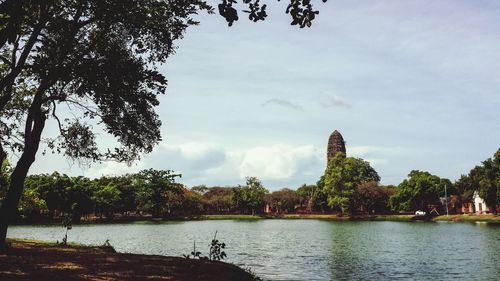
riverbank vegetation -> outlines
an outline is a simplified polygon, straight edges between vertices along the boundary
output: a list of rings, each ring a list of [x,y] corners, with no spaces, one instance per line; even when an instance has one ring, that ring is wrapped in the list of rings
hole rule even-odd
[[[500,152],[496,152],[492,159],[488,159],[455,182],[445,179],[424,171],[411,171],[407,178],[397,186],[383,186],[378,183],[380,177],[367,161],[338,154],[330,162],[324,174],[315,185],[303,185],[296,189],[285,188],[271,192],[266,189],[260,180],[249,176],[244,184],[236,186],[196,186],[189,188],[176,181],[182,176],[171,171],[144,170],[138,173],[120,176],[92,179],[84,177],[72,177],[58,173],[27,176],[25,186],[16,217],[18,222],[30,223],[59,221],[69,215],[74,223],[81,221],[117,221],[140,220],[156,218],[163,219],[254,219],[263,217],[272,218],[325,218],[334,219],[345,215],[356,218],[397,220],[400,213],[412,214],[415,210],[429,210],[433,208],[437,214],[444,214],[443,198],[447,195],[452,199],[448,202],[451,213],[461,213],[460,209],[454,205],[464,202],[471,202],[474,190],[481,196],[485,196],[490,204],[496,204],[499,194],[497,184],[500,174]],[[6,161],[2,166],[2,181],[8,182],[10,169]],[[0,188],[0,197],[5,193],[5,188]]]

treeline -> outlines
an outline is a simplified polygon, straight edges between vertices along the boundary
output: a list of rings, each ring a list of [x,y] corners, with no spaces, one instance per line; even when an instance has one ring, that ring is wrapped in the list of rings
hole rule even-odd
[[[475,191],[494,213],[500,201],[500,149],[493,157],[486,160],[455,182],[445,179],[424,171],[411,171],[406,179],[397,186],[383,186],[379,184],[380,178],[376,171],[364,160],[339,154],[332,158],[324,174],[315,185],[304,185],[296,189],[285,188],[277,191],[269,192],[256,177],[248,177],[244,184],[231,187],[219,187],[195,186],[190,189],[175,181],[181,176],[170,171],[145,170],[138,173],[121,176],[92,179],[84,177],[72,177],[56,172],[52,174],[31,175],[26,178],[22,198],[18,207],[19,217],[29,220],[52,219],[70,215],[74,221],[97,219],[112,219],[117,217],[150,216],[160,218],[170,218],[211,214],[260,214],[265,212],[274,214],[291,213],[336,212],[350,215],[398,212],[405,212],[435,208],[443,210],[443,197],[451,195],[460,202],[470,202]],[[0,201],[5,195],[5,188],[8,183],[10,170],[5,162],[0,171]]]
[[[264,212],[265,199],[268,192],[256,177],[248,177],[245,184],[234,187],[209,187],[199,186],[189,189],[176,181],[181,175],[172,172],[151,169],[142,171],[136,174],[130,174],[122,176],[91,179],[84,177],[72,177],[59,173],[32,175],[26,178],[24,191],[18,209],[18,218],[30,220],[56,219],[71,216],[73,222],[77,222],[81,220],[107,219],[151,216],[155,218],[171,218],[209,214],[256,214]],[[5,187],[8,182],[8,176],[2,176],[3,182],[0,189],[0,201],[5,195]],[[9,174],[4,164],[3,174]]]
[[[420,210],[428,211],[434,210],[441,212],[445,209],[444,202],[449,202],[450,196],[453,196],[453,204],[458,205],[465,203],[471,203],[475,192],[482,198],[493,213],[497,212],[500,201],[500,149],[492,156],[471,170],[468,175],[462,175],[460,179],[453,183],[449,180],[424,171],[413,170],[408,174],[408,178],[404,180],[397,186],[381,187],[378,183],[380,179],[375,170],[365,161],[358,158],[346,157],[342,154],[338,154],[330,160],[324,175],[317,184],[318,192],[313,194],[316,204],[321,207],[325,206],[331,210],[349,214],[366,213],[375,213],[385,210],[396,212],[406,212]]]

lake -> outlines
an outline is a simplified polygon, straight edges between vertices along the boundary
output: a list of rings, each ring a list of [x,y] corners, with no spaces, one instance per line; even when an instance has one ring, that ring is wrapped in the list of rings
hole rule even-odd
[[[385,280],[389,279],[422,280],[500,280],[500,225],[477,223],[422,222],[418,223],[402,222],[343,222],[312,220],[221,220],[166,222],[143,222],[119,224],[76,225],[69,231],[68,242],[101,245],[107,238],[118,252],[179,256],[191,252],[195,240],[198,249],[206,256],[212,237],[217,230],[219,240],[227,244],[227,261],[244,267],[248,267],[259,276],[271,280]],[[60,241],[64,235],[64,228],[60,226],[14,226],[9,228],[8,237]]]

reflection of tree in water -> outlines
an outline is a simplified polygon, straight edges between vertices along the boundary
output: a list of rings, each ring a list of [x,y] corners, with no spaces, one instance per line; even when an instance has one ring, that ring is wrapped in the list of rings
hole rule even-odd
[[[479,265],[474,273],[477,278],[485,280],[496,275],[497,279],[500,275],[500,258],[499,254],[500,246],[500,224],[480,223],[475,223],[473,229],[475,233],[466,238],[470,241],[465,241],[468,245],[467,250],[472,253],[471,249],[475,252],[473,255],[475,264]]]
[[[333,223],[330,228],[331,232],[330,254],[330,259],[331,280],[355,280],[362,276],[359,271],[362,270],[362,265],[358,255],[364,252],[357,248],[362,244],[358,241],[358,236],[352,234],[358,231],[353,229],[353,225],[350,223],[343,222],[341,223]]]

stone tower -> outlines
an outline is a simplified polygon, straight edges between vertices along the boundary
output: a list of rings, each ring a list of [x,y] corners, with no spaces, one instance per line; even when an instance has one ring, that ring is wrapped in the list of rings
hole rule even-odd
[[[336,154],[340,152],[344,154],[345,156],[346,152],[345,143],[343,138],[341,134],[336,130],[330,135],[327,150],[327,161],[329,162],[331,158],[333,158]]]

